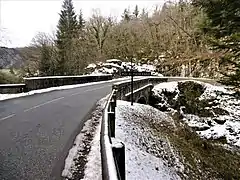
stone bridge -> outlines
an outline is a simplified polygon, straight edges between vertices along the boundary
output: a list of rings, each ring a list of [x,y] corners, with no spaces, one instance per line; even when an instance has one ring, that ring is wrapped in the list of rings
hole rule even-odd
[[[149,78],[144,78],[138,79],[133,81],[133,102],[135,102],[143,104],[149,104],[150,98],[152,91],[153,88],[155,84],[158,84],[162,82],[166,82],[168,80],[167,78],[155,77],[147,77]],[[116,95],[116,99],[119,100],[131,101],[131,82],[130,80],[122,82],[116,83],[112,87],[114,91],[115,89]]]

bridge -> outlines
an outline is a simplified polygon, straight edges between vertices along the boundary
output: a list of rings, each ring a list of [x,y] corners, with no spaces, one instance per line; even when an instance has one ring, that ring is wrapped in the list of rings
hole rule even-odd
[[[67,89],[59,91],[53,91],[41,94],[2,101],[0,103],[0,180],[11,179],[61,179],[60,175],[64,165],[64,161],[73,143],[76,136],[81,130],[87,118],[97,101],[108,94],[110,94],[104,113],[101,130],[101,148],[103,175],[103,179],[124,179],[125,175],[124,156],[124,144],[115,140],[115,108],[117,99],[130,100],[130,81],[119,82],[122,80],[111,80],[102,82],[98,84],[88,85],[72,89]],[[148,103],[151,90],[154,84],[169,80],[169,78],[140,78],[134,82],[134,102]],[[49,85],[50,83],[44,83]]]

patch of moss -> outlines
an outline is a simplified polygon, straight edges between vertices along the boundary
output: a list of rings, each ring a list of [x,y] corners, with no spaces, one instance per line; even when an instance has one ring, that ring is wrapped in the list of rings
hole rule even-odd
[[[187,174],[189,179],[216,179],[214,178],[221,179],[240,179],[240,156],[236,153],[225,149],[221,146],[218,145],[218,143],[226,143],[226,139],[220,139],[217,141],[211,141],[202,139],[194,132],[187,126],[178,126],[177,130],[172,134],[168,134],[170,140],[172,144],[181,154],[184,160],[184,163],[188,170],[189,170]]]

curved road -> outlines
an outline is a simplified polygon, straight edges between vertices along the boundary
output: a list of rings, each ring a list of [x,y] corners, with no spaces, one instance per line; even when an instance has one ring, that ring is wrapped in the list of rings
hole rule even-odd
[[[75,137],[82,128],[87,115],[98,100],[110,93],[112,82],[104,83],[66,90],[56,91],[3,101],[0,102],[0,180],[36,180],[61,179],[60,176],[64,163],[65,158],[74,141]]]
[[[0,180],[48,180],[61,179],[60,174],[64,165],[64,161],[69,149],[70,149],[76,136],[82,128],[87,116],[98,100],[110,93],[112,82],[107,82],[99,84],[86,86],[72,89],[56,91],[3,101],[0,101]],[[170,78],[169,81],[176,81],[190,79],[188,78]],[[119,79],[114,82],[120,81]],[[214,84],[216,82],[210,82]]]

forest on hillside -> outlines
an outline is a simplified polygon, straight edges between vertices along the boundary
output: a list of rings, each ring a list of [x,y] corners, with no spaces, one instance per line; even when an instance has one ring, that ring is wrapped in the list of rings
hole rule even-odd
[[[56,33],[50,34],[42,32],[38,33],[33,39],[31,46],[21,50],[23,56],[26,61],[22,71],[29,76],[37,75],[41,76],[52,75],[76,75],[85,73],[85,67],[90,63],[94,63],[113,58],[129,62],[132,58],[134,62],[153,64],[159,69],[157,70],[165,75],[178,76],[182,75],[185,76],[220,78],[229,84],[239,85],[240,69],[240,5],[240,1],[236,0],[180,0],[177,2],[166,1],[163,6],[156,6],[152,12],[145,9],[140,9],[137,5],[130,9],[126,8],[123,13],[120,20],[114,17],[108,16],[103,16],[99,10],[94,10],[90,18],[85,19],[82,11],[76,13],[72,0],[63,0],[63,2]]]

